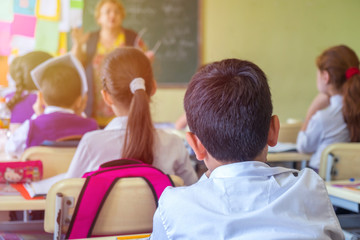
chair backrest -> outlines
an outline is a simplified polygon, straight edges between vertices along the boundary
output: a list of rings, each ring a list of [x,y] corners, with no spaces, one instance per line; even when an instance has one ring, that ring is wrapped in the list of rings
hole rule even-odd
[[[153,193],[143,178],[125,178],[119,180],[115,185],[104,204],[99,215],[93,231],[93,235],[117,235],[133,233],[148,233],[152,231],[152,223],[153,215],[156,209]],[[47,195],[46,200],[45,217],[44,228],[46,232],[57,234],[60,228],[62,233],[66,233],[70,220],[80,192],[85,181],[85,178],[74,178],[72,179],[65,179],[58,182],[52,186]],[[185,183],[179,176],[171,175],[172,180],[176,186],[181,186]],[[59,227],[58,222],[60,222],[63,227]],[[62,214],[58,214],[60,211]]]
[[[296,143],[297,137],[298,134],[302,126],[302,122],[299,122],[295,123],[281,123],[280,125],[280,129],[279,133],[278,142],[291,143]]]
[[[336,143],[328,146],[322,152],[319,170],[319,174],[325,181],[338,180],[343,180],[351,178],[355,178],[360,177],[360,143]]]
[[[47,178],[63,173],[67,172],[68,168],[77,148],[75,147],[59,147],[37,146],[27,148],[21,157],[21,161],[34,160],[41,160],[43,164],[43,179]]]

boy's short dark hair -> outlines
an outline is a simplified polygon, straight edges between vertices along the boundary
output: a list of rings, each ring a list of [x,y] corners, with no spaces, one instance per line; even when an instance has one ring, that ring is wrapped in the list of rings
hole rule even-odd
[[[71,107],[75,102],[78,97],[81,96],[81,81],[80,76],[76,69],[67,65],[58,64],[49,67],[45,70],[39,82],[40,90],[42,93],[45,101],[48,105],[62,107]]]
[[[211,63],[199,69],[190,82],[184,98],[184,106],[190,131],[194,133],[200,140],[209,153],[217,160],[225,162],[237,162],[253,160],[266,146],[272,111],[272,106],[271,95],[266,76],[262,70],[256,65],[248,61],[236,59],[227,59],[222,61]]]

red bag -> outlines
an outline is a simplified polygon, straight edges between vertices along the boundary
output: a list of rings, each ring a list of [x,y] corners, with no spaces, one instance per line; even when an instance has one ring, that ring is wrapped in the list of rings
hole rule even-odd
[[[0,162],[0,183],[28,183],[34,181],[38,181],[42,179],[43,173],[43,168],[42,163],[39,159],[34,161],[12,162]]]

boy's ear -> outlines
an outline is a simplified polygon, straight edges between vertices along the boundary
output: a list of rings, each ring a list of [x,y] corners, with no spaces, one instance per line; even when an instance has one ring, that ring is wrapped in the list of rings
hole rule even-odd
[[[207,153],[207,151],[201,142],[195,134],[190,132],[187,132],[186,134],[186,138],[190,146],[191,146],[195,153],[198,160],[202,160],[206,157]]]
[[[277,144],[279,132],[280,127],[280,123],[277,115],[273,115],[271,118],[270,125],[267,142],[268,145],[273,147],[274,146]]]
[[[101,90],[101,93],[105,103],[110,107],[114,104],[113,100],[111,96],[107,91],[103,90]]]

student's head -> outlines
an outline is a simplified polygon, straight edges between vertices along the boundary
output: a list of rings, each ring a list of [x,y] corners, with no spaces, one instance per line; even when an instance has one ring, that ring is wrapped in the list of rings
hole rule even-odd
[[[359,67],[359,60],[356,54],[353,50],[348,47],[344,45],[335,46],[327,49],[316,59],[316,64],[321,74],[322,73],[327,72],[329,79],[329,81],[336,89],[341,90],[343,86],[346,81],[346,72],[349,68],[354,67]]]
[[[49,66],[45,69],[41,77],[38,82],[40,88],[39,90],[46,104],[50,106],[55,106],[67,108],[73,108],[75,103],[81,98],[81,82],[79,74],[74,68],[67,65],[61,64],[57,64]]]
[[[22,99],[22,94],[24,90],[32,91],[37,89],[31,77],[30,72],[37,66],[43,62],[51,58],[52,56],[46,52],[38,51],[34,51],[21,56],[16,57],[11,63],[9,67],[10,76],[11,76],[15,83],[16,91],[13,97],[7,104],[8,108],[11,109]]]
[[[100,27],[107,27],[111,28],[116,27],[120,27],[122,24],[122,22],[126,15],[124,6],[122,4],[119,0],[100,0],[96,6],[95,11],[95,18]]]
[[[150,96],[155,93],[156,85],[153,76],[152,66],[149,60],[142,51],[132,47],[124,47],[115,50],[107,56],[104,60],[101,72],[101,77],[103,85],[103,89],[102,93],[105,101],[114,111],[116,115],[124,115],[124,111],[128,117],[127,128],[123,150],[123,157],[135,158],[148,163],[152,163],[153,157],[152,149],[153,141],[153,124],[151,119],[149,101],[150,103]],[[131,85],[137,85],[137,90],[131,90]]]
[[[270,122],[272,121],[272,106],[271,95],[266,76],[262,70],[256,65],[250,62],[237,59],[227,59],[222,61],[211,63],[199,69],[190,82],[184,98],[184,105],[188,123],[191,133],[195,135],[201,142],[209,154],[217,160],[225,163],[247,161],[252,160],[261,153],[267,145]]]
[[[317,59],[317,66],[320,72],[326,72],[323,74],[328,74],[330,83],[334,85],[342,94],[344,98],[343,113],[345,120],[350,131],[351,140],[354,142],[360,142],[360,83],[359,62],[359,58],[353,50],[347,46],[343,45],[338,45],[325,50]]]

